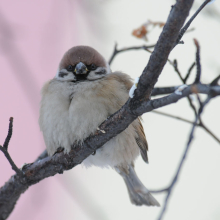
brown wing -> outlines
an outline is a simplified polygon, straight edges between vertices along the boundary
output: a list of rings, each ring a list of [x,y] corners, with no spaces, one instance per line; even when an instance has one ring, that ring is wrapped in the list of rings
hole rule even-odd
[[[145,135],[143,127],[140,119],[142,118],[140,116],[139,118],[135,120],[132,124],[137,134],[136,141],[136,142],[140,149],[141,155],[143,159],[147,164],[148,162],[148,158],[147,154],[148,148],[148,144]],[[117,78],[117,79],[120,83],[124,84],[128,92],[133,84],[131,78],[126,74],[124,74],[120,72],[116,72],[112,75]]]
[[[136,132],[138,136],[136,139],[136,143],[137,143],[140,149],[141,155],[143,159],[147,164],[148,162],[148,157],[147,153],[148,149],[148,145],[144,131],[140,118],[138,118],[137,121],[137,125],[135,126]]]

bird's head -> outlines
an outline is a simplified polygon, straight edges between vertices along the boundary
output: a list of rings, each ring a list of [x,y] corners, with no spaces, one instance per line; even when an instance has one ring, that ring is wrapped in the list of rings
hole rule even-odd
[[[86,46],[77,46],[68,50],[64,55],[61,61],[55,78],[58,80],[63,81],[70,81],[75,82],[86,81],[93,81],[99,79],[103,77],[107,74],[112,72],[111,71],[109,65],[103,57],[103,56],[99,54],[96,50],[90,47]]]

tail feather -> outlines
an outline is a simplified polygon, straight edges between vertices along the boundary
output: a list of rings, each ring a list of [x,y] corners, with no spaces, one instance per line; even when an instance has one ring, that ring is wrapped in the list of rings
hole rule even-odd
[[[121,167],[117,167],[116,170],[123,178],[126,184],[131,202],[131,203],[139,206],[143,205],[152,206],[160,206],[160,205],[155,198],[151,195],[149,191],[143,184],[139,179],[133,167],[134,166],[129,165],[128,170]]]

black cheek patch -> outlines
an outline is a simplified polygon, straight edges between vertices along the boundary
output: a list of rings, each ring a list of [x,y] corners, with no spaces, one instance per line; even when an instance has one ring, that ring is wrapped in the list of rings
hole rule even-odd
[[[69,74],[60,72],[59,75],[59,77],[63,77],[62,78],[67,75]]]
[[[96,72],[95,73],[95,74],[100,75],[106,74],[106,70],[104,69],[100,70],[102,71]]]

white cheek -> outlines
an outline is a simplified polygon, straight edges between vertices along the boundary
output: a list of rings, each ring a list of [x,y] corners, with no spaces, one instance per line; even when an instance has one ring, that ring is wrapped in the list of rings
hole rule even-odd
[[[106,66],[107,74],[112,72],[109,65],[107,61],[106,62]]]
[[[76,81],[76,79],[73,73],[66,70],[67,69],[63,69],[59,70],[58,68],[58,70],[55,77],[57,80],[64,81]],[[63,77],[61,77],[60,78],[59,73],[64,73],[69,74]]]
[[[89,75],[87,77],[88,80],[93,80],[105,77],[107,75],[105,74],[112,73],[106,68],[108,67],[99,67],[94,71],[90,71]]]
[[[59,77],[59,71],[60,73],[59,68],[56,73],[55,78],[58,79]]]
[[[89,75],[87,77],[88,80],[93,80],[98,79],[103,77],[105,75],[100,74],[96,74],[95,71],[90,71]]]

